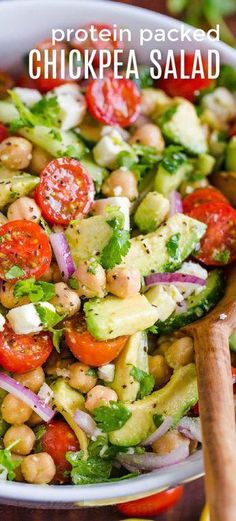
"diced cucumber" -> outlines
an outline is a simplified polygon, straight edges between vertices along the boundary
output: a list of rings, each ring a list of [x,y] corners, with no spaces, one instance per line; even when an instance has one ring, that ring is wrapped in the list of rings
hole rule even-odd
[[[101,188],[103,182],[108,175],[108,171],[107,169],[96,164],[93,160],[92,155],[88,155],[84,156],[81,162],[87,170],[90,175],[95,183],[96,191],[99,192]]]
[[[19,130],[19,134],[26,138],[34,144],[39,146],[55,157],[69,156],[74,158],[79,159],[86,154],[87,150],[85,145],[73,131],[58,131],[58,129],[49,128],[49,127],[38,125],[31,128],[25,127]]]
[[[188,175],[192,172],[193,168],[190,163],[184,163],[173,173],[168,172],[161,164],[158,167],[157,173],[155,179],[154,186],[156,191],[166,196],[172,191],[177,189],[184,180],[187,179]]]
[[[8,101],[6,101],[0,100],[0,121],[5,124],[8,124],[15,119],[19,118],[19,114],[14,104],[13,104]]]

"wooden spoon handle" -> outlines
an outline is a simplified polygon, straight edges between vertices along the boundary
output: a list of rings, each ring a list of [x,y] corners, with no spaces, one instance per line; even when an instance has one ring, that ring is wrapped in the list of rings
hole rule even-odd
[[[192,330],[196,355],[196,363],[198,375],[199,401],[202,426],[205,467],[206,473],[206,485],[207,499],[209,504],[211,521],[236,521],[236,444],[235,419],[230,357],[228,344],[229,328],[214,324],[210,325],[208,330],[200,325]]]

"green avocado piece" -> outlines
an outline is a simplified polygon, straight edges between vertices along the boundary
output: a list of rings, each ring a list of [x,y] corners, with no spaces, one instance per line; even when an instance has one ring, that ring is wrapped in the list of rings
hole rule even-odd
[[[84,304],[84,309],[88,331],[98,340],[106,340],[115,338],[124,335],[132,335],[139,331],[142,331],[152,326],[156,321],[158,316],[155,307],[150,304],[144,295],[139,294],[122,299],[112,296],[108,296],[102,299],[91,299]]]
[[[194,155],[201,154],[207,152],[207,143],[202,126],[196,112],[196,110],[193,104],[186,100],[181,99],[161,115],[158,119],[158,123],[165,138],[172,143],[183,146],[185,150]]]
[[[115,362],[115,374],[113,382],[109,386],[116,391],[119,400],[123,402],[126,401],[135,401],[137,397],[140,387],[140,383],[130,374],[133,367],[136,367],[148,373],[149,372],[147,348],[147,335],[143,332],[138,332],[130,337],[125,347],[121,352]]]
[[[66,237],[69,244],[73,259],[76,265],[76,267],[81,260],[85,260],[87,261],[93,259],[99,261],[100,255],[102,251],[111,238],[112,232],[112,228],[107,224],[106,219],[102,216],[98,215],[79,221],[72,221],[65,232]]]
[[[131,247],[121,266],[138,268],[143,276],[147,275],[153,272],[175,271],[190,254],[195,248],[204,234],[206,229],[206,225],[183,214],[176,214],[170,218],[154,232],[148,234],[135,237],[131,239]],[[176,251],[171,254],[171,250],[168,246],[175,237],[177,241]]]
[[[209,273],[206,287],[199,294],[188,297],[187,302],[187,310],[181,313],[176,314],[175,312],[171,314],[171,316],[161,323],[160,319],[156,324],[157,334],[168,334],[202,317],[210,311],[223,296],[225,288],[225,279],[222,271],[218,270],[214,270]]]
[[[58,404],[63,409],[72,416],[73,416],[77,409],[85,410],[84,403],[85,401],[83,395],[79,392],[71,387],[63,378],[59,378],[50,385],[54,393],[54,398],[56,405]]]
[[[185,415],[190,408],[198,401],[198,395],[196,371],[194,364],[189,364],[176,370],[168,383],[161,389],[142,399],[132,404],[124,403],[132,415],[126,423],[121,429],[109,433],[109,440],[112,444],[120,446],[135,446],[142,442],[156,430],[156,426],[154,422],[155,415],[170,416],[173,418],[173,427],[177,424],[181,417]]]
[[[36,187],[39,182],[39,177],[32,176],[25,173],[25,174],[13,176],[7,179],[0,179],[0,209],[2,209],[7,205],[11,203],[20,197],[26,195],[30,192]]]
[[[188,161],[177,168],[177,170],[173,173],[168,172],[161,164],[158,167],[157,173],[155,177],[154,186],[156,191],[166,196],[172,191],[177,189],[182,182],[186,179],[193,169],[192,165]]]
[[[226,154],[226,160],[225,162],[227,171],[236,172],[236,136],[235,136],[233,137],[232,137],[227,147]]]
[[[156,192],[149,192],[142,201],[138,207],[134,216],[135,223],[141,231],[145,233],[154,231],[165,219],[168,213],[170,206],[169,200],[160,193]]]

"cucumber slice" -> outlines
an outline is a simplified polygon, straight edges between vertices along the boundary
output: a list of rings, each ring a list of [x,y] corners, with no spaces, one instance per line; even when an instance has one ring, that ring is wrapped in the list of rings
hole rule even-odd
[[[200,293],[198,295],[190,296],[187,300],[188,310],[179,314],[173,313],[165,322],[158,321],[156,324],[158,334],[168,334],[206,315],[217,303],[222,297],[224,293],[225,285],[224,277],[222,271],[218,270],[213,270],[208,276],[206,288]]]

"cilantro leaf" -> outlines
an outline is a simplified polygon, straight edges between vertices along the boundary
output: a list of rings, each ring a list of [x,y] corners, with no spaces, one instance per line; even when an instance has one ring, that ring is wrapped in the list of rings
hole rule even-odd
[[[121,263],[123,258],[128,252],[131,244],[129,238],[130,236],[128,230],[121,230],[115,229],[108,243],[103,250],[101,256],[101,263],[104,269],[108,269],[112,268],[116,265]]]
[[[90,441],[88,448],[88,452],[90,457],[99,457],[106,460],[112,460],[116,457],[118,453],[129,453],[131,448],[129,447],[116,446],[109,443],[108,435],[104,433],[97,437],[95,441]],[[138,447],[132,447],[133,453],[138,454],[143,454],[146,450],[142,447]]]
[[[76,290],[80,287],[79,286],[77,279],[76,279],[72,277],[68,279],[68,284],[70,287],[71,288]]]
[[[227,249],[222,250],[218,250],[215,252],[213,257],[215,261],[219,262],[223,264],[228,264],[230,260],[231,256],[231,254],[230,250],[226,248]]]
[[[134,379],[140,383],[139,398],[141,399],[145,396],[149,395],[152,391],[154,387],[155,383],[155,380],[153,376],[142,370],[134,366],[133,366],[132,370],[131,368],[130,374]]]
[[[19,113],[19,117],[11,122],[10,127],[10,131],[13,132],[23,127],[31,128],[38,125],[42,125],[48,127],[57,127],[58,125],[60,110],[60,108],[56,97],[52,97],[50,98],[44,97],[31,108],[31,110],[23,104],[19,96],[13,91],[8,91]],[[56,128],[52,128],[52,132],[56,132],[56,139],[62,140],[60,133]]]
[[[130,76],[140,89],[144,89],[149,87],[153,87],[154,83],[154,81],[150,74],[150,68],[147,66],[142,65],[138,67],[138,79],[136,78],[132,78],[132,76]]]
[[[52,338],[53,344],[57,352],[60,353],[60,346],[62,338],[64,333],[64,329],[51,329],[52,334],[53,334]]]
[[[93,417],[96,422],[103,432],[110,432],[119,429],[127,422],[131,415],[131,413],[122,403],[118,402],[114,402],[110,401],[110,406],[103,406],[93,409]]]
[[[179,256],[179,242],[181,235],[180,233],[175,233],[177,234],[173,234],[166,243],[166,248],[169,255],[172,260],[177,260]]]
[[[183,149],[181,146],[171,145],[164,150],[163,154],[163,158],[160,164],[167,172],[171,174],[175,173],[178,168],[183,164],[187,162],[187,157],[185,153],[184,154]]]
[[[29,278],[31,279],[26,279],[22,281],[18,281],[15,285],[13,291],[14,296],[18,298],[25,297],[23,296],[28,296],[31,302],[35,303],[41,301],[50,301],[55,295],[55,289],[54,284],[42,281],[37,281],[33,278]]]
[[[14,470],[21,464],[21,460],[13,460],[11,453],[10,448],[7,448],[0,450],[0,481],[1,479],[1,474],[7,473],[7,476],[8,480],[12,481],[14,479],[15,475],[15,474]]]
[[[75,485],[80,485],[105,482],[109,480],[112,470],[112,466],[111,462],[102,459],[98,457],[90,457],[86,460],[82,459],[83,457],[83,451],[77,452],[67,452],[66,457],[67,461],[72,465],[71,475],[72,481]]]
[[[158,126],[163,127],[163,125],[169,121],[173,116],[176,112],[178,107],[177,105],[173,105],[165,111],[159,116],[158,117],[156,122]]]
[[[218,85],[221,86],[225,87],[229,90],[232,91],[236,91],[236,72],[235,68],[230,65],[226,64],[222,65],[220,71],[220,75],[218,79]]]
[[[43,96],[40,100],[31,107],[31,112],[36,115],[41,119],[43,120],[45,126],[51,127],[57,126],[60,118],[60,107],[58,103],[57,98],[56,96],[49,97]]]
[[[25,271],[23,269],[16,265],[13,265],[5,274],[5,279],[8,280],[16,279],[21,277],[25,275]]]
[[[65,315],[59,315],[57,312],[50,309],[44,305],[40,304],[36,304],[35,307],[41,321],[46,329],[48,329],[52,328],[60,322],[65,318]]]
[[[154,325],[146,329],[146,332],[149,333],[153,334],[157,334],[157,327],[154,323]]]

